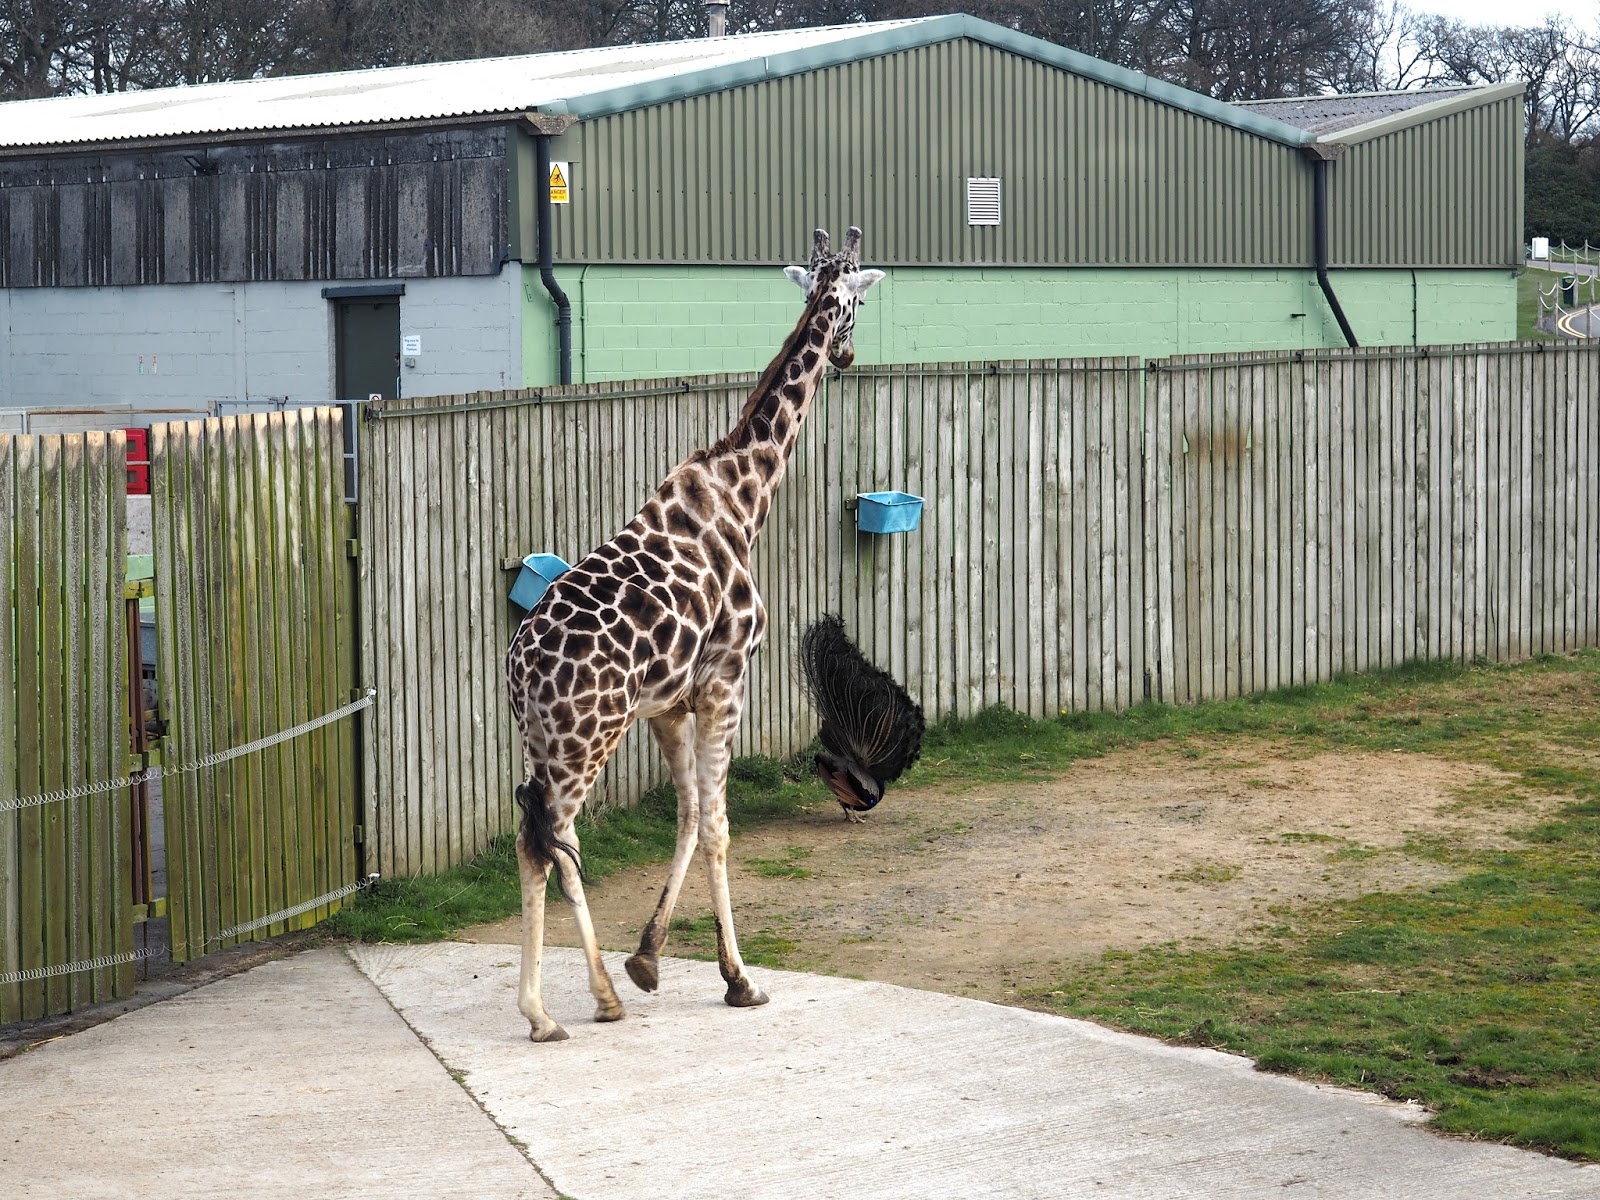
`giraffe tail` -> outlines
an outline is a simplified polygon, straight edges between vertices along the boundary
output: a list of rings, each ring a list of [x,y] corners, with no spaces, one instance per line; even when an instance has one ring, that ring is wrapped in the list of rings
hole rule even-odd
[[[529,857],[537,866],[554,868],[557,864],[556,854],[565,854],[577,869],[580,879],[585,883],[589,882],[576,847],[556,837],[553,820],[545,797],[543,785],[531,777],[516,788],[515,797],[523,816],[521,836],[523,846]],[[571,900],[561,872],[555,870],[557,884],[564,898]]]

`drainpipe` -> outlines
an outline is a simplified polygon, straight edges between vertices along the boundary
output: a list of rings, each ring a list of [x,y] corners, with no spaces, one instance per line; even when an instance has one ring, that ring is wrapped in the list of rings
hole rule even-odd
[[[1329,248],[1327,185],[1327,169],[1331,160],[1346,149],[1341,144],[1313,143],[1304,148],[1312,161],[1314,176],[1314,192],[1313,233],[1316,276],[1320,288],[1337,321],[1348,346],[1354,348],[1358,346],[1357,340],[1333,288],[1328,274]]]
[[[535,135],[537,168],[538,250],[541,281],[556,305],[559,348],[559,382],[564,385],[572,383],[572,321],[571,302],[555,278],[552,227],[552,208],[550,186],[550,170],[549,135]]]

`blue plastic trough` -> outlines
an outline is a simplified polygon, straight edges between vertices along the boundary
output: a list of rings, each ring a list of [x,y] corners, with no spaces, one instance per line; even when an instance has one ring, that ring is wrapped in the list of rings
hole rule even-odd
[[[534,553],[525,557],[517,579],[509,595],[511,602],[526,610],[531,610],[539,603],[551,582],[570,569],[570,565],[556,554]]]
[[[856,510],[858,530],[878,534],[912,531],[918,527],[923,504],[923,497],[896,491],[858,493]]]

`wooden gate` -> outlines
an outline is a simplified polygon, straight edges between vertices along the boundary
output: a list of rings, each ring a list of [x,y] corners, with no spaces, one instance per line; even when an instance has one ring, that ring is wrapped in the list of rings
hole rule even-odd
[[[50,1015],[129,994],[134,986],[132,863],[127,776],[129,716],[123,593],[125,483],[122,433],[0,438],[0,1024]]]
[[[157,426],[152,431],[152,514],[155,560],[160,709],[167,726],[163,781],[173,959],[182,961],[238,943],[310,926],[339,908],[338,899],[313,903],[356,884],[358,864],[355,722],[344,718],[277,740],[350,704],[355,698],[354,584],[343,482],[343,442],[339,409],[322,408]]]

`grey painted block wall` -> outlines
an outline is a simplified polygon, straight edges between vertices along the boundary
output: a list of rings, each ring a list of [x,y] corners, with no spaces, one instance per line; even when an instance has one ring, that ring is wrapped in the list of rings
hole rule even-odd
[[[325,404],[333,397],[333,303],[322,298],[319,282],[254,283],[0,290],[0,410],[31,408],[127,409],[139,413],[235,410],[239,407]],[[402,387],[411,396],[519,387],[521,381],[520,272],[504,270],[499,276],[410,280],[400,301],[402,333],[421,336],[424,352],[403,370]]]

